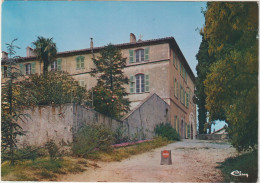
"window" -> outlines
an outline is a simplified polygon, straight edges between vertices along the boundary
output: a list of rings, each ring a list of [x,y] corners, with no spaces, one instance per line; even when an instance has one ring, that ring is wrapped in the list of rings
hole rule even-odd
[[[26,75],[30,75],[31,73],[31,64],[26,64],[25,67]]]
[[[79,80],[79,84],[81,87],[85,87],[85,81],[83,80]]]
[[[140,74],[136,75],[136,93],[143,93],[145,91],[145,87],[144,76],[143,74]]]
[[[84,57],[82,56],[78,56],[76,59],[76,67],[77,71],[79,69],[84,69],[85,67]]]
[[[149,47],[148,47],[144,49],[130,50],[129,51],[129,63],[140,62],[148,61],[149,59]]]
[[[136,50],[136,62],[140,62],[144,61],[144,49],[138,49],[140,50]]]
[[[7,66],[2,66],[2,71],[1,69],[2,73],[2,77],[5,78],[7,77]]]
[[[139,74],[138,74],[134,76],[130,76],[130,83],[129,81],[130,87],[130,93],[140,93],[149,92],[150,88],[149,79],[149,75]]]
[[[53,61],[51,64],[51,71],[57,71],[57,61]]]

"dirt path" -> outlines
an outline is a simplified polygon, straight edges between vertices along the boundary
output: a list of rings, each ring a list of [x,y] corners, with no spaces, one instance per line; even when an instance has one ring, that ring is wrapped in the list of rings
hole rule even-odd
[[[161,181],[168,182],[217,182],[222,181],[220,170],[214,168],[219,165],[218,162],[223,162],[225,158],[236,155],[236,151],[229,144],[223,143],[213,143],[209,141],[191,140],[182,140],[184,141],[173,143],[161,148],[156,149],[150,152],[134,156],[131,157],[120,162],[112,162],[108,163],[102,162],[97,162],[99,168],[90,167],[84,172],[80,174],[65,175],[59,178],[58,181],[70,181],[79,182],[84,181],[99,182],[103,182],[107,181],[112,182],[125,182],[123,181],[132,182],[141,182],[150,181],[157,182]],[[161,150],[172,150],[172,165],[160,165],[160,154]]]

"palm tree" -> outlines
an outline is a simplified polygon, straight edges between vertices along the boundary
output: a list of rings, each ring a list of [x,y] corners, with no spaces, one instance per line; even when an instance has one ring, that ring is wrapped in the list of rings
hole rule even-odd
[[[41,61],[39,62],[43,62],[43,72],[44,74],[48,72],[48,68],[49,64],[50,64],[55,60],[57,52],[56,43],[53,42],[53,38],[45,38],[41,36],[38,36],[36,41],[34,42],[33,43],[34,48],[34,52],[39,60]]]

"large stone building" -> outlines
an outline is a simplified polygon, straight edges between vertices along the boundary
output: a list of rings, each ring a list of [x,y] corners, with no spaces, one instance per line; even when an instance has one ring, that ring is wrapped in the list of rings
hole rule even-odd
[[[175,129],[179,132],[182,138],[194,138],[196,134],[196,105],[194,104],[192,99],[194,95],[195,85],[195,77],[193,73],[175,40],[173,37],[169,37],[144,41],[139,39],[137,42],[134,34],[130,33],[130,42],[116,45],[121,51],[123,56],[127,58],[127,65],[123,72],[129,77],[130,81],[129,86],[125,86],[128,93],[129,93],[128,97],[131,102],[131,109],[135,108],[146,98],[151,94],[155,93],[163,99],[170,107],[169,111],[165,112],[170,114],[170,122]],[[59,52],[57,60],[50,65],[50,70],[59,70],[68,72],[72,76],[83,86],[88,90],[96,85],[96,79],[90,76],[91,68],[95,67],[92,61],[93,55],[97,56],[103,47],[93,47],[93,41],[91,38],[90,48],[78,50]],[[26,75],[37,73],[41,73],[43,65],[37,60],[31,47],[27,47],[27,56],[20,59],[19,66],[21,71]],[[2,65],[2,82],[6,74],[7,67],[3,66]],[[7,54],[3,51],[3,58],[8,58]]]

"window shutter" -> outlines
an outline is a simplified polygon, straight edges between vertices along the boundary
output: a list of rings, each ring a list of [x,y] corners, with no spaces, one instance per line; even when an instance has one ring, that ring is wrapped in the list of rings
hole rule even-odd
[[[178,85],[178,81],[177,83],[177,98],[179,98],[179,90],[178,87],[179,89]]]
[[[57,59],[57,70],[60,71],[61,71],[62,66],[61,65],[62,60],[61,59]]]
[[[85,62],[84,57],[81,57],[80,61],[81,59],[81,68],[85,68]]]
[[[179,134],[179,118],[177,116],[177,129],[176,129]]]
[[[20,64],[20,70],[23,75],[24,73],[24,64]]]
[[[4,79],[4,66],[1,66],[2,79],[3,77]]]
[[[77,57],[76,62],[76,69],[80,69],[80,61]]]
[[[31,65],[31,73],[34,74],[35,72],[35,67],[36,63],[34,62],[32,62]]]
[[[149,59],[149,47],[145,48],[145,61],[148,61]]]
[[[130,77],[130,93],[134,93],[134,88],[135,90],[134,85],[135,87],[134,77],[132,74]]]
[[[174,80],[174,96],[176,96],[175,89],[176,89],[175,86],[175,78],[173,78]]]
[[[145,92],[149,92],[149,75],[145,75]]]
[[[129,63],[133,63],[134,61],[134,51],[133,50],[129,50]]]

